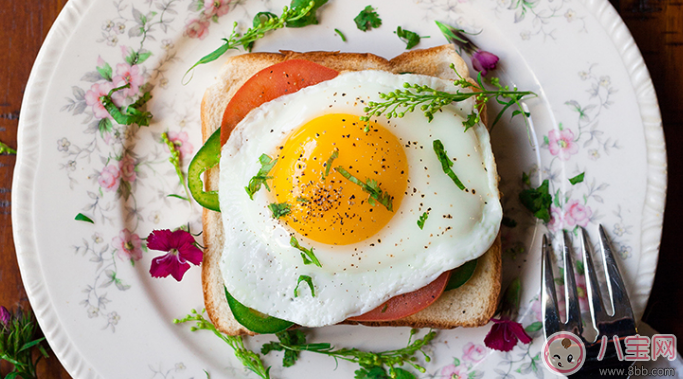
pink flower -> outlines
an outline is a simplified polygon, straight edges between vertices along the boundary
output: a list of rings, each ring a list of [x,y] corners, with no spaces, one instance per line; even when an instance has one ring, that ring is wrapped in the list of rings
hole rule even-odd
[[[470,342],[464,346],[463,351],[463,361],[467,361],[471,362],[476,363],[480,361],[486,357],[487,351],[486,347],[479,344],[475,345],[474,343]]]
[[[12,317],[9,311],[4,306],[0,306],[0,330],[6,326],[9,326],[10,320],[11,322]]]
[[[188,142],[189,138],[188,134],[184,131],[180,132],[175,132],[169,131],[167,134],[170,141],[172,141],[176,147],[180,154],[180,158],[183,159],[192,155],[193,151],[193,145]]]
[[[131,156],[126,154],[119,163],[119,166],[122,180],[130,182],[134,182],[136,179],[136,174],[135,170],[136,166],[135,161]]]
[[[551,205],[551,216],[550,220],[547,224],[547,228],[554,233],[563,228],[564,224],[562,209]]]
[[[573,141],[574,133],[569,129],[564,129],[560,131],[556,130],[551,130],[548,135],[548,141],[550,153],[557,156],[561,159],[566,161],[574,154],[578,152],[579,148],[578,144]]]
[[[133,263],[141,259],[142,257],[141,238],[136,234],[131,232],[125,227],[119,234],[119,236],[114,237],[112,241],[113,248],[116,248],[119,258],[123,260],[129,260]]]
[[[585,227],[588,223],[592,214],[592,210],[588,206],[580,204],[578,200],[572,200],[565,205],[564,223],[569,227],[577,225]]]
[[[86,92],[85,97],[86,104],[92,107],[93,112],[96,118],[100,119],[109,118],[111,119],[111,116],[105,108],[101,101],[101,97],[107,95],[110,90],[114,88],[112,83],[108,82],[103,83],[96,83],[91,86],[91,89]]]
[[[182,230],[171,231],[167,229],[163,230],[154,230],[147,238],[147,247],[150,249],[168,252],[167,254],[153,259],[150,270],[150,274],[154,277],[166,277],[170,275],[178,281],[182,279],[185,273],[190,267],[189,262],[195,265],[199,265],[202,261],[203,257],[203,253],[196,245],[195,239],[189,232]]]
[[[120,183],[119,179],[121,174],[118,167],[115,165],[108,165],[101,171],[98,177],[98,182],[101,187],[107,191],[116,191],[118,188]]]
[[[518,340],[525,344],[531,343],[532,339],[525,331],[521,324],[511,320],[504,316],[499,319],[491,319],[494,324],[484,340],[486,346],[492,349],[506,352],[512,350],[517,344]]]
[[[209,18],[215,15],[219,17],[224,15],[229,12],[229,8],[230,0],[205,0],[205,7],[204,14]]]
[[[462,366],[457,366],[454,364],[446,366],[442,369],[441,374],[441,378],[448,379],[458,379],[467,378],[467,368]]]
[[[116,88],[130,83],[130,87],[119,92],[123,98],[136,96],[138,94],[140,86],[144,84],[145,80],[141,73],[138,65],[130,65],[126,63],[121,63],[116,65],[116,76],[114,76],[112,80]]]
[[[193,38],[197,38],[201,40],[205,38],[208,33],[210,24],[208,20],[196,19],[191,19],[186,25],[185,29],[185,33],[188,37]]]
[[[476,70],[481,72],[482,76],[485,76],[488,72],[488,70],[492,70],[496,68],[496,65],[499,60],[499,57],[489,52],[481,50],[477,50],[472,54],[471,61],[472,59],[472,64],[475,69]]]

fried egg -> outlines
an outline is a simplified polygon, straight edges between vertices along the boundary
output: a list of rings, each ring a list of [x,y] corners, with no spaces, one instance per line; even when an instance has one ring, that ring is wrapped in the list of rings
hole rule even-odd
[[[241,303],[262,313],[309,327],[331,325],[372,310],[392,297],[424,287],[444,272],[482,255],[492,245],[500,227],[502,213],[497,186],[498,178],[488,132],[482,123],[465,132],[462,123],[473,110],[474,99],[445,106],[431,122],[420,112],[408,113],[402,118],[373,117],[368,133],[361,118],[369,101],[380,101],[379,94],[402,88],[404,83],[427,85],[436,90],[454,92],[458,90],[450,81],[413,74],[397,75],[380,71],[343,72],[335,78],[268,102],[250,112],[235,129],[221,151],[219,197],[225,234],[225,243],[220,265],[227,290]],[[245,187],[261,168],[259,158],[263,153],[276,160],[265,185],[250,199]],[[440,140],[453,164],[452,168],[466,188],[462,191],[444,171],[433,147],[434,140]],[[302,251],[291,244],[293,236],[301,248],[312,250],[320,265],[305,264]],[[288,204],[289,213],[276,219],[268,205]],[[385,201],[381,202],[371,198],[368,186],[380,191]],[[429,215],[421,230],[416,223],[425,214]],[[311,278],[312,288],[299,280],[303,275]]]

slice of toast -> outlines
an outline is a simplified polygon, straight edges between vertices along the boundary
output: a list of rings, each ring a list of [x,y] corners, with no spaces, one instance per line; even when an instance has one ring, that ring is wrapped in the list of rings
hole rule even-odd
[[[410,51],[389,60],[370,54],[327,52],[300,53],[288,51],[277,53],[254,53],[230,57],[217,76],[217,83],[206,90],[201,106],[202,133],[204,142],[220,125],[225,108],[232,97],[245,81],[259,71],[271,65],[290,59],[305,59],[339,71],[382,70],[398,74],[407,72],[439,77],[443,79],[456,80],[457,76],[449,66],[454,63],[456,71],[464,78],[469,78],[469,73],[466,65],[450,44],[429,49]],[[415,314],[399,320],[387,322],[344,322],[350,324],[361,324],[371,326],[396,326],[427,327],[447,329],[460,326],[473,327],[486,324],[495,311],[501,287],[501,254],[500,239],[498,236],[492,246],[479,260],[473,277],[464,285],[459,288],[445,292],[434,304]],[[223,280],[219,266],[224,238],[221,214],[205,209],[203,215],[204,243],[206,247],[202,269],[202,276],[205,305],[210,319],[219,330],[230,335],[254,334],[238,323],[232,315],[224,293]],[[204,181],[207,190],[218,190],[219,167],[206,170]]]

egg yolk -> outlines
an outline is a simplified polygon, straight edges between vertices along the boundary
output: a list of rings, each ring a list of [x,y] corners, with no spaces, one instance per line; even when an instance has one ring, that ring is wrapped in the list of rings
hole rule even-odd
[[[289,204],[290,212],[279,219],[297,232],[317,242],[338,245],[352,244],[370,238],[383,228],[397,212],[407,187],[408,169],[407,159],[402,144],[388,129],[375,122],[371,122],[369,132],[364,132],[366,122],[351,114],[329,114],[314,119],[297,129],[278,150],[277,157],[278,161],[270,172],[272,189],[269,196],[272,202]]]

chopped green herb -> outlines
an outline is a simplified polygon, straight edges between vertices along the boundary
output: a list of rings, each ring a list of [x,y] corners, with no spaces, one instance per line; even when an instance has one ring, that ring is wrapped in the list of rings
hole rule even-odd
[[[582,173],[572,178],[569,178],[569,182],[573,185],[583,182],[585,174],[585,172],[582,172]]]
[[[294,298],[298,297],[298,293],[297,292],[299,284],[303,281],[307,283],[308,284],[311,291],[311,296],[315,298],[315,292],[313,284],[312,279],[310,276],[304,275],[300,275],[298,279],[297,284],[295,287],[294,292]]]
[[[429,36],[420,37],[417,33],[404,29],[402,29],[399,25],[394,33],[402,40],[407,43],[406,50],[410,50],[414,47],[420,42],[421,38],[429,38]]]
[[[4,143],[0,141],[0,154],[17,154],[17,151]]]
[[[425,222],[428,218],[429,215],[428,212],[424,212],[420,217],[418,221],[417,220],[417,224],[421,230],[423,229]]]
[[[552,197],[549,192],[549,181],[547,179],[536,189],[532,188],[524,190],[519,194],[520,202],[538,218],[542,220],[546,223],[550,221],[550,213],[549,209],[552,203]]]
[[[284,216],[290,213],[291,209],[289,204],[285,202],[281,203],[272,203],[268,205],[268,207],[271,211],[272,213],[272,217],[276,219]]]
[[[370,194],[370,198],[368,200],[369,204],[374,206],[378,202],[386,207],[389,211],[393,212],[392,197],[387,193],[382,191],[376,180],[368,178],[365,183],[355,177],[342,167],[339,166],[334,169],[351,182],[361,187],[366,192]]]
[[[311,202],[307,199],[302,197],[298,197],[296,198],[297,202],[306,203],[307,203]]]
[[[263,379],[270,379],[269,373],[270,367],[265,367],[261,358],[258,354],[248,349],[244,346],[244,342],[241,336],[232,336],[221,333],[210,321],[205,319],[202,314],[193,309],[191,314],[182,319],[173,319],[174,324],[178,324],[188,322],[195,321],[196,325],[191,327],[191,331],[204,330],[211,331],[225,342],[234,350],[234,354],[245,367]]]
[[[443,171],[451,178],[458,188],[464,191],[466,188],[459,179],[452,169],[453,163],[448,156],[441,141],[437,139],[433,141],[433,148],[442,166]]]
[[[285,26],[289,27],[296,28],[319,23],[316,13],[318,9],[329,0],[292,0],[290,7],[295,11],[302,11],[309,7],[312,2],[314,6],[307,12],[305,16],[296,20],[288,21]]]
[[[266,180],[273,178],[267,175],[277,162],[277,159],[273,160],[266,154],[262,154],[259,158],[259,162],[261,163],[261,167],[256,175],[249,180],[248,186],[244,188],[247,192],[251,200],[253,200],[253,196],[261,187],[263,184],[269,192],[270,190]]]
[[[94,221],[90,218],[89,217],[82,214],[83,213],[78,213],[75,218],[76,221],[83,221],[88,222],[94,224]]]
[[[323,182],[325,179],[329,174],[331,167],[332,163],[339,155],[339,151],[336,147],[334,151],[328,159],[325,164],[325,171],[322,177]]]
[[[506,216],[505,215],[502,219],[502,225],[503,225],[507,227],[513,228],[517,226],[517,222],[513,219]]]
[[[353,19],[356,25],[360,30],[365,32],[371,28],[376,28],[381,26],[382,22],[375,10],[372,6],[368,5]]]
[[[382,309],[380,313],[385,313],[388,308],[388,304],[385,303],[383,308]]]
[[[290,246],[297,248],[301,252],[301,256],[305,265],[314,264],[319,267],[323,267],[319,261],[315,255],[312,248],[308,249],[301,246],[297,240],[293,235],[290,240]]]
[[[284,7],[282,14],[278,17],[270,17],[266,15],[264,22],[250,28],[243,34],[237,32],[237,22],[234,23],[232,32],[229,37],[223,39],[224,44],[220,47],[202,58],[189,68],[183,77],[183,83],[186,84],[185,77],[197,66],[215,61],[229,50],[241,47],[250,52],[255,42],[262,37],[269,31],[280,29],[306,17],[312,10],[316,6],[316,2],[310,1],[306,7],[302,8],[293,8]]]
[[[347,42],[347,40],[344,34],[338,29],[334,29],[335,32],[339,35],[343,42]]]
[[[299,358],[300,351],[293,350],[284,348],[285,345],[306,345],[306,334],[300,329],[296,329],[294,330],[288,330],[276,333],[276,336],[280,342],[270,342],[263,345],[260,352],[265,355],[272,351],[284,351],[283,362],[284,367],[292,367]]]
[[[121,125],[129,125],[136,124],[139,126],[149,126],[149,122],[152,117],[151,113],[147,111],[144,112],[140,110],[152,97],[149,91],[145,92],[136,102],[125,107],[120,108],[114,104],[112,97],[113,94],[124,89],[132,87],[130,83],[124,85],[110,90],[108,94],[100,97],[102,105],[117,123]]]

